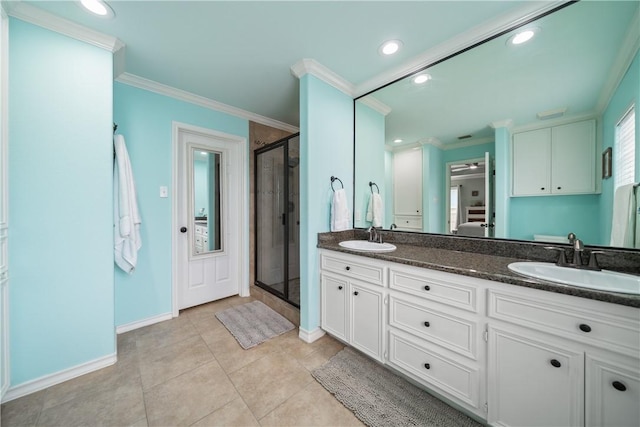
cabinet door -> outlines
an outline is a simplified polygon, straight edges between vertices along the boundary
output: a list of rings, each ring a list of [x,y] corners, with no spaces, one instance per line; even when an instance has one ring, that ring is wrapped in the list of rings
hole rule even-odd
[[[346,334],[347,330],[347,302],[348,282],[341,278],[337,278],[323,273],[321,276],[321,325],[324,330],[333,335],[345,341],[349,340]]]
[[[393,173],[394,177],[394,215],[422,215],[422,150],[408,150],[395,153],[393,162],[394,164],[394,169]]]
[[[614,359],[612,355],[602,357],[586,354],[586,426],[618,426],[623,427],[640,425],[640,374],[638,370],[640,363],[637,359],[630,360],[625,363]]]
[[[554,127],[552,128],[551,169],[551,186],[553,194],[568,194],[591,193],[595,192],[595,121],[590,120]]]
[[[584,393],[584,356],[582,352],[549,344],[545,336],[536,334],[537,339],[530,339],[528,333],[514,333],[498,329],[490,328],[489,347],[489,382],[488,421],[493,425],[516,426],[577,426],[583,424]]]
[[[540,195],[551,194],[550,183],[551,128],[546,128],[537,130],[515,134],[513,137],[513,167],[512,171],[513,181],[513,196]]]
[[[382,361],[383,347],[383,335],[382,331],[383,311],[383,296],[382,292],[360,285],[353,283],[350,284],[350,339],[349,343],[376,360]]]

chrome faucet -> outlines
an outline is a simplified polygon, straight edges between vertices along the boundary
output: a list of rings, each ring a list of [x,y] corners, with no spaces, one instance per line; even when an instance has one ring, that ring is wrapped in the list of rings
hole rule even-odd
[[[559,247],[545,247],[545,249],[552,250],[557,250],[559,253],[559,257],[556,263],[559,266],[582,269],[601,270],[597,262],[596,254],[607,254],[606,252],[597,250],[592,250],[586,256],[588,261],[587,265],[583,264],[584,250],[584,243],[573,233],[569,233],[567,238],[573,249],[573,258],[571,263],[568,263],[565,251],[565,248]]]
[[[369,241],[370,242],[383,243],[381,234],[376,227],[372,226],[371,226],[366,230],[369,234],[368,242]]]
[[[584,245],[582,241],[581,240],[576,238],[573,243],[574,254],[573,255],[573,265],[578,268],[582,268],[582,254],[584,249]]]

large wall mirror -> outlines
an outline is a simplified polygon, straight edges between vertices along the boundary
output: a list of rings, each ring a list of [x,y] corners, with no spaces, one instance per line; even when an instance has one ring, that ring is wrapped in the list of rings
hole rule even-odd
[[[371,194],[370,182],[376,183],[384,202],[383,228],[428,233],[500,238],[530,241],[563,242],[571,231],[587,244],[600,246],[633,247],[611,240],[615,188],[622,182],[615,172],[625,167],[632,168],[626,183],[640,182],[640,115],[639,2],[613,1],[583,1],[564,5],[540,17],[355,100],[355,152],[354,227],[369,227],[367,209]],[[636,154],[626,155],[627,167],[616,156],[616,129],[635,105],[635,116],[630,120],[636,128],[631,144]],[[612,176],[602,169],[608,147],[613,147]],[[533,37],[524,43],[513,44],[521,30],[530,30]]]
[[[193,175],[191,180],[192,186],[191,200],[193,201],[191,208],[193,224],[192,254],[197,255],[218,251],[222,250],[221,221],[221,163],[222,153],[207,150],[200,148],[192,148],[191,153]]]

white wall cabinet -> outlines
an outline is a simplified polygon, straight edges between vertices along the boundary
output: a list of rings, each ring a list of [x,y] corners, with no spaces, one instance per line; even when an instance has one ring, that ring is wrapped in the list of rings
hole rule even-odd
[[[393,169],[394,221],[400,229],[422,229],[422,150],[406,150],[393,153]]]
[[[594,193],[596,189],[596,153],[595,120],[588,120],[564,125],[518,133],[513,135],[512,182],[512,195],[517,196],[584,194]]]

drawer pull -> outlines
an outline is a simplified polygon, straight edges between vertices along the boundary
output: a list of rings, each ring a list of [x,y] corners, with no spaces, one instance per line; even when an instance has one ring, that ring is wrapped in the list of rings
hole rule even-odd
[[[426,327],[430,327],[430,322],[426,321],[424,323],[425,328]]]
[[[617,390],[622,392],[626,391],[626,387],[623,383],[618,381],[614,381],[613,383],[612,381],[612,386]]]
[[[589,325],[585,324],[580,324],[579,327],[580,330],[586,333],[587,333],[591,331],[591,327]]]
[[[545,187],[541,187],[541,190],[545,190]]]
[[[358,291],[354,291],[354,295],[357,296],[358,295]]]
[[[557,360],[556,359],[552,359],[550,362],[550,363],[553,367],[557,368],[561,367],[561,363]]]
[[[345,268],[348,272],[351,268],[350,266],[346,266]]]
[[[424,287],[425,291],[429,291],[430,290],[430,286],[429,285],[425,285]]]
[[[424,365],[425,369],[430,369],[430,365],[429,363],[425,363]]]
[[[338,286],[338,289],[341,290],[343,289],[343,286]]]

